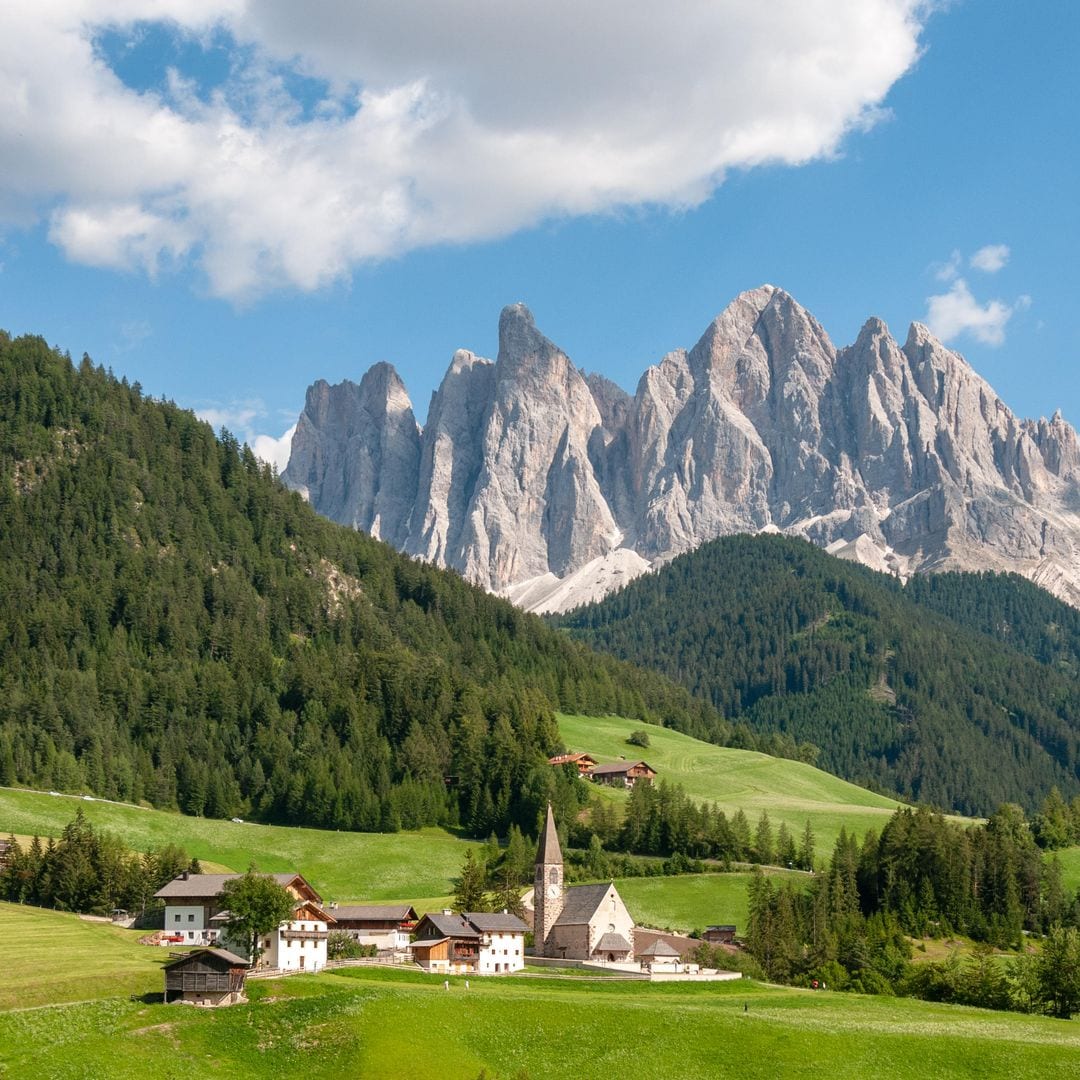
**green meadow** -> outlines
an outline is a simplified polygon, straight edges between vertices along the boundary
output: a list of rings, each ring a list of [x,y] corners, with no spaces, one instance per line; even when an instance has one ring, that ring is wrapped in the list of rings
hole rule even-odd
[[[126,1080],[303,1075],[310,1078],[363,1077],[367,1080],[497,1080],[584,1080],[622,1075],[651,1079],[827,1077],[833,1080],[952,1078],[1073,1077],[1080,1069],[1080,1025],[906,1000],[792,990],[749,983],[667,985],[543,978],[472,979],[470,989],[457,977],[446,992],[441,977],[353,970],[349,972],[252,983],[250,1004],[214,1011],[118,999],[0,1014],[0,1074],[57,1078],[104,1077]]]
[[[217,867],[242,872],[253,862],[264,872],[299,870],[327,900],[350,901],[410,900],[443,897],[453,891],[452,881],[459,873],[465,850],[472,845],[438,829],[386,834],[340,832],[205,819],[123,805],[10,789],[0,789],[0,835],[58,835],[80,806],[93,825],[116,833],[130,846],[140,851],[172,842],[185,848],[190,854]]]
[[[897,801],[868,791],[808,765],[755,752],[720,747],[700,741],[673,730],[616,717],[590,717],[559,714],[560,735],[570,750],[590,753],[603,763],[623,757],[646,760],[658,773],[658,778],[679,782],[693,799],[714,802],[728,814],[742,808],[753,827],[763,810],[767,810],[774,827],[784,821],[798,839],[808,818],[815,832],[818,857],[829,854],[842,826],[861,835],[871,827],[880,831],[898,805]],[[650,743],[648,749],[626,744],[627,736],[639,729],[647,731]]]
[[[163,982],[159,966],[169,958],[166,948],[139,945],[137,939],[143,932],[124,930],[105,923],[85,921],[75,915],[0,902],[0,938],[4,952],[3,974],[0,978],[0,1011],[17,1008],[160,991]]]
[[[697,874],[674,877],[622,878],[615,881],[620,893],[637,922],[641,924],[681,932],[700,930],[711,924],[735,924],[741,934],[746,928],[748,904],[747,885],[751,874],[744,872],[720,874]],[[775,880],[785,878],[803,884],[807,879],[807,874],[769,869],[766,873]]]
[[[1067,889],[1073,891],[1080,889],[1080,846],[1074,846],[1050,854],[1050,857],[1055,853],[1060,861],[1063,881]]]

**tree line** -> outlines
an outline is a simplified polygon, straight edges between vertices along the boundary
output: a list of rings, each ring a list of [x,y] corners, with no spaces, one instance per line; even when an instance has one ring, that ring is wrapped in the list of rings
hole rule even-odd
[[[199,864],[180,847],[170,844],[143,852],[132,851],[115,835],[103,830],[95,830],[79,808],[74,819],[65,826],[58,839],[33,837],[24,847],[11,835],[0,875],[0,899],[72,912],[107,915],[118,909],[138,914],[157,904],[153,894],[185,870],[200,873]]]
[[[862,841],[842,830],[827,867],[801,888],[756,874],[749,888],[749,920],[745,936],[747,949],[769,979],[807,986],[814,984],[873,993],[897,993],[989,1007],[1047,1011],[1064,1016],[1080,1010],[1080,899],[1065,892],[1057,859],[1044,860],[1019,807],[1005,805],[983,825],[963,828],[926,809],[899,809],[880,834],[868,832]],[[911,940],[924,937],[947,938],[965,934],[983,946],[967,960],[913,963]],[[1005,963],[991,954],[994,948],[1022,950]],[[1041,942],[1037,955],[1026,951],[1029,941]],[[1061,972],[1059,962],[1070,957],[1072,966]],[[1072,979],[1074,997],[1063,987]]]
[[[228,432],[219,433],[169,402],[157,401],[84,357],[77,366],[34,336],[13,340],[0,331],[0,679],[0,783],[92,794],[200,815],[370,831],[442,825],[480,836],[517,826],[530,832],[548,799],[559,798],[557,779],[544,760],[558,747],[555,709],[662,722],[723,744],[738,735],[715,708],[664,678],[595,653],[459,577],[404,556],[370,537],[320,518]]]
[[[984,574],[933,574],[907,582],[830,556],[805,541],[779,536],[731,536],[706,544],[600,601],[551,621],[585,643],[668,676],[720,710],[736,726],[731,742],[773,734],[819,748],[816,765],[868,788],[973,816],[986,816],[1004,802],[1015,802],[1032,814],[1055,785],[1070,800],[1080,791],[1080,613],[1018,577]]]

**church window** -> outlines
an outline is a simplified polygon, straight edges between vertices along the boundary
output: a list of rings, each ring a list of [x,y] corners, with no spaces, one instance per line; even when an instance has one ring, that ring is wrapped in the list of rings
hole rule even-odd
[[[555,885],[558,881],[558,871],[556,867],[552,867],[549,873],[549,882]]]

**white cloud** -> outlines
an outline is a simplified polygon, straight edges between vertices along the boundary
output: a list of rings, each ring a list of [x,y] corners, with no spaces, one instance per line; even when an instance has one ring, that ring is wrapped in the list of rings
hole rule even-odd
[[[263,434],[256,435],[250,444],[255,455],[264,461],[276,467],[278,473],[283,472],[288,463],[291,452],[291,442],[296,429],[295,424],[278,438]]]
[[[194,409],[197,416],[211,425],[216,431],[223,427],[242,438],[249,432],[254,421],[265,414],[265,409],[261,401],[235,402],[229,405],[218,404],[201,406]]]
[[[226,404],[218,403],[205,403],[193,409],[197,416],[208,423],[217,431],[224,427],[241,441],[247,444],[258,458],[275,466],[279,472],[283,471],[290,457],[292,437],[296,428],[295,422],[279,437],[258,432],[255,428],[266,426],[270,422],[264,402],[258,398]]]
[[[962,262],[962,257],[959,250],[954,250],[947,261],[934,267],[934,275],[939,281],[948,282],[954,281],[959,275]]]
[[[198,262],[215,294],[241,300],[277,286],[311,289],[347,275],[355,265],[428,245],[496,237],[552,216],[601,212],[632,205],[690,206],[708,197],[728,170],[772,162],[793,165],[836,153],[845,134],[876,122],[889,89],[916,61],[927,0],[723,0],[673,0],[664,6],[611,0],[454,0],[310,0],[302,6],[286,0],[42,0],[0,6],[0,204],[9,225],[49,216],[51,237],[73,260],[152,273],[186,259]],[[124,85],[95,50],[95,35],[106,29],[134,34],[146,22],[165,22],[187,36],[223,30],[239,43],[232,81],[203,98],[177,74],[160,91],[137,93]],[[319,103],[292,99],[284,71],[321,80],[330,88]]]
[[[1010,248],[1004,244],[985,245],[970,256],[969,265],[975,269],[987,273],[996,273],[1006,265],[1010,254]]]
[[[963,278],[957,278],[947,293],[928,297],[926,323],[942,342],[947,342],[966,332],[985,345],[998,346],[1004,342],[1006,325],[1014,313],[1030,306],[1031,298],[1022,295],[1012,306],[997,298],[982,305],[977,302]]]

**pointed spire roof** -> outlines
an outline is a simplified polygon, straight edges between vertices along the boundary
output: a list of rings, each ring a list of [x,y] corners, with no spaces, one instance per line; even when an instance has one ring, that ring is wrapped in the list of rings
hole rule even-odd
[[[563,863],[563,858],[550,802],[548,803],[546,820],[538,841],[537,856],[537,864]]]

